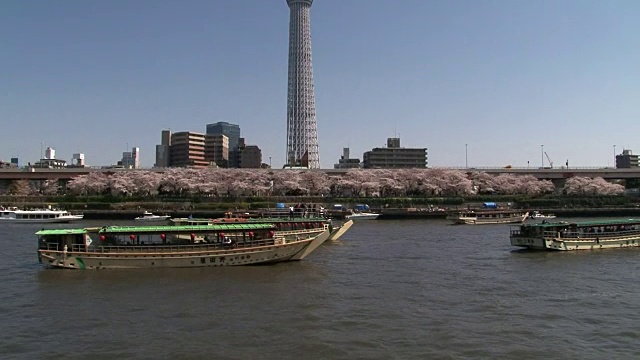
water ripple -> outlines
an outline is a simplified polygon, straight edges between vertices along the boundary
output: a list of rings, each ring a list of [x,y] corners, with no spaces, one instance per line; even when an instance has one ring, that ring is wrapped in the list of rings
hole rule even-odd
[[[321,247],[304,261],[270,266],[210,269],[166,269],[98,271],[66,271],[44,270],[36,263],[34,226],[0,227],[0,240],[5,250],[0,260],[0,275],[4,290],[0,294],[0,315],[5,336],[0,338],[0,359],[66,359],[161,358],[200,359],[204,358],[247,359],[319,358],[326,359],[363,358],[370,359],[479,359],[502,358],[535,359],[557,358],[570,359],[634,358],[640,351],[640,316],[637,250],[554,253],[514,251],[508,244],[508,226],[450,226],[444,221],[374,221],[357,223],[341,240]]]

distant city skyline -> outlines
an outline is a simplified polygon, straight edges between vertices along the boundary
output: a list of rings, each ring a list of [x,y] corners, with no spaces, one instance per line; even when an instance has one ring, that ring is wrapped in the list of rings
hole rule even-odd
[[[321,168],[331,168],[347,146],[354,158],[383,145],[388,137],[401,137],[403,146],[428,149],[430,167],[538,166],[547,161],[541,147],[557,165],[568,163],[572,166],[610,166],[624,148],[640,153],[640,144],[635,135],[640,129],[639,87],[640,39],[640,2],[625,0],[610,2],[587,0],[512,2],[498,0],[435,2],[405,0],[402,7],[391,1],[357,1],[317,0],[313,2],[313,64]],[[286,114],[288,25],[289,11],[285,1],[242,0],[221,2],[151,0],[96,2],[73,0],[62,2],[6,0],[0,4],[0,65],[5,70],[0,76],[1,160],[19,157],[22,164],[39,160],[42,144],[56,149],[56,157],[70,162],[74,153],[84,153],[87,165],[114,165],[132,145],[140,148],[141,167],[152,167],[160,130],[186,131],[222,121],[240,125],[246,138],[263,149],[263,157],[279,167],[286,162],[282,148],[286,140]]]

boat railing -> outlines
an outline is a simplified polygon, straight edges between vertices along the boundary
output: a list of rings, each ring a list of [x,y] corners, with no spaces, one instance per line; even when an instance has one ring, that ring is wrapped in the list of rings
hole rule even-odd
[[[58,247],[58,243],[46,242],[41,242],[39,245],[39,249],[46,250],[59,251],[63,250]]]
[[[321,227],[317,228],[313,228],[297,230],[286,230],[278,231],[278,234],[282,236],[295,235],[303,235],[316,234],[316,233],[324,231],[325,229],[324,227]]]
[[[607,238],[615,238],[636,237],[640,236],[640,229],[633,229],[631,230],[621,230],[613,231],[593,232],[567,231],[544,231],[542,236],[546,239],[569,239],[577,241],[593,241],[594,239]]]
[[[199,251],[225,250],[234,249],[246,249],[263,246],[270,246],[276,244],[276,239],[265,239],[242,242],[235,242],[230,244],[218,243],[188,244],[175,244],[167,245],[159,244],[115,245],[108,245],[86,246],[82,244],[73,244],[68,251],[73,252],[108,253],[168,253],[172,252]],[[41,244],[40,249],[55,251],[62,251],[63,249],[56,243]]]
[[[258,210],[258,217],[266,217],[287,219],[291,218],[292,215],[289,208],[284,209],[280,208],[267,208]],[[325,218],[325,214],[323,210],[319,208],[294,208],[293,216],[297,219],[307,218]]]

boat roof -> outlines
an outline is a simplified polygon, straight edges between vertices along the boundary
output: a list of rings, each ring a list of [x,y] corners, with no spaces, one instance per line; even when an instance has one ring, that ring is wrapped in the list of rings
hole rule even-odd
[[[453,212],[456,213],[464,213],[485,214],[509,213],[520,213],[524,214],[526,212],[525,210],[513,209],[490,209],[480,208],[482,209],[478,209],[458,210]]]
[[[176,232],[199,231],[209,231],[240,230],[250,230],[273,229],[274,225],[266,223],[253,223],[249,224],[245,223],[235,223],[231,224],[221,223],[222,224],[206,225],[183,225],[141,226],[116,226],[104,227],[100,229],[99,233],[128,233],[132,232],[139,233]]]
[[[607,219],[603,220],[595,220],[575,222],[560,221],[552,222],[540,223],[532,224],[528,224],[522,225],[528,227],[543,227],[545,228],[552,227],[573,226],[580,227],[605,226],[618,225],[623,225],[640,224],[640,219]]]
[[[78,234],[82,234],[86,233],[90,230],[86,228],[75,228],[73,229],[43,229],[37,232],[36,231],[36,235],[63,235]]]
[[[282,222],[286,223],[295,222],[308,222],[327,221],[327,219],[322,217],[313,217],[307,218],[297,217],[292,219],[287,217],[288,218],[280,217],[262,217],[260,218],[172,218],[169,220],[175,223],[184,222],[204,222],[217,224],[234,223],[234,219],[238,219],[237,223],[255,223],[270,222],[268,223],[277,222]]]
[[[275,229],[274,224],[264,223],[248,223],[228,224],[205,225],[191,225],[177,226],[173,225],[153,226],[107,226],[100,228],[86,228],[64,229],[43,229],[37,232],[36,235],[58,235],[81,234],[87,233],[91,231],[97,232],[102,234],[111,233],[161,233],[165,232],[169,233],[176,232],[223,231],[244,230],[249,231],[254,230]]]

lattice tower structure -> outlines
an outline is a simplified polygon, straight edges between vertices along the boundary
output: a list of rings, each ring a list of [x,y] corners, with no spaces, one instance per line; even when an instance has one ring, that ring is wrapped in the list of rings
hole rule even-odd
[[[288,82],[287,115],[287,162],[293,166],[291,161],[300,162],[306,154],[309,168],[320,168],[315,105],[315,98],[312,65],[310,10],[313,0],[286,0],[290,10],[289,37]]]

